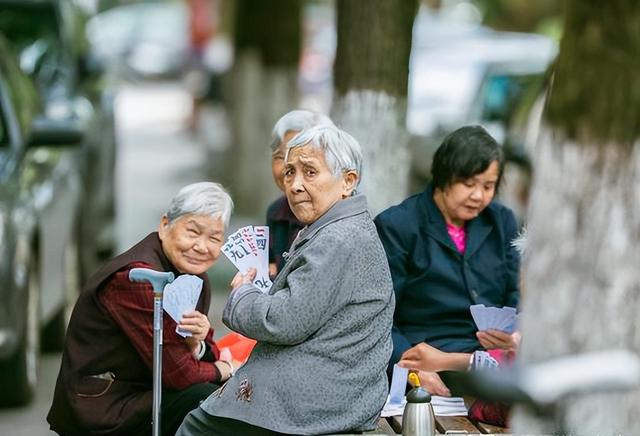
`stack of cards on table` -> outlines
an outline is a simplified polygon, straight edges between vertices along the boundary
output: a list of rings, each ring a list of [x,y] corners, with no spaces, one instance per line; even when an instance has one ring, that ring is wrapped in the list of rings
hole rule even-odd
[[[266,292],[271,288],[272,283],[269,277],[268,260],[268,252],[269,230],[268,226],[246,226],[233,233],[227,240],[222,249],[223,252],[226,256],[242,274],[246,274],[249,268],[255,268],[257,272],[256,277],[253,284],[264,292]]]
[[[479,331],[487,330],[491,329],[498,330],[511,334],[516,330],[517,322],[517,313],[515,308],[506,306],[501,308],[495,307],[487,307],[483,304],[478,304],[470,306],[470,311]]]
[[[184,314],[195,310],[202,288],[203,280],[193,275],[185,274],[179,276],[172,282],[166,285],[163,292],[163,308],[171,317],[177,323],[179,323]],[[184,337],[191,336],[191,332],[182,331],[176,327],[176,332]]]
[[[381,417],[398,416],[402,415],[406,404],[405,390],[407,389],[408,369],[400,367],[395,363],[393,371],[389,395],[387,400],[381,413]],[[443,397],[432,395],[431,399],[434,415],[443,416],[467,416],[468,412],[462,397]]]

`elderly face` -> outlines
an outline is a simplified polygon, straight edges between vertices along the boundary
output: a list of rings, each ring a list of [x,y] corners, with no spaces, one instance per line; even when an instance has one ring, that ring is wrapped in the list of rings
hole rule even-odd
[[[332,174],[327,164],[323,151],[315,149],[308,145],[291,149],[286,163],[284,181],[286,194],[290,207],[297,218],[305,225],[313,223],[325,213],[338,201],[351,195],[357,181],[357,175],[355,171],[347,171],[337,178]]]
[[[466,222],[478,216],[488,205],[493,199],[499,175],[499,165],[497,161],[493,161],[484,172],[471,177],[463,181],[455,182],[447,186],[442,190],[437,190],[434,196],[435,201],[448,223],[461,226]]]
[[[167,217],[163,216],[159,228],[159,233],[164,253],[179,272],[197,275],[206,272],[215,262],[219,256],[224,237],[224,224],[220,218],[215,219],[207,215],[187,214],[175,220],[170,224]]]
[[[286,151],[286,144],[300,131],[292,130],[288,130],[284,136],[283,141],[279,145],[277,149],[272,153],[272,172],[273,178],[276,184],[280,190],[284,192],[285,188],[284,184],[284,180],[285,164],[284,159]]]

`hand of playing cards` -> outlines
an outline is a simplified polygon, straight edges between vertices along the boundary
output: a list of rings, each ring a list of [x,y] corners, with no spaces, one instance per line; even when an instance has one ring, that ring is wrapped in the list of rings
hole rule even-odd
[[[201,292],[203,280],[193,275],[185,274],[179,276],[172,282],[166,285],[163,292],[163,308],[178,325],[185,313],[193,311],[197,304]],[[184,337],[191,336],[191,333],[182,331],[176,327],[176,332]]]
[[[487,307],[483,304],[478,304],[470,306],[471,314],[477,326],[479,331],[488,330],[490,329],[499,330],[509,334],[513,333],[516,329],[518,316],[515,308],[506,306],[501,308],[495,307]]]
[[[269,230],[268,226],[246,226],[231,234],[222,248],[223,252],[226,256],[242,274],[246,274],[249,268],[256,268],[256,275],[253,284],[264,292],[268,291],[272,284],[268,272],[268,252]]]

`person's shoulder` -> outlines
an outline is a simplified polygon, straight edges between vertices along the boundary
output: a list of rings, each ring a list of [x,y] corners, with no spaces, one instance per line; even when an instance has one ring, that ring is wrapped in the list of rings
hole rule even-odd
[[[514,212],[508,207],[498,201],[494,201],[489,204],[485,210],[485,216],[489,216],[492,221],[507,231],[508,233],[517,231],[518,224]]]
[[[286,196],[282,195],[271,203],[267,209],[266,216],[268,221],[290,221],[295,219],[295,217],[291,211]]]
[[[270,203],[270,205],[268,206],[266,214],[268,218],[272,217],[279,209],[281,207],[282,201],[284,197],[282,196],[277,198],[277,199]]]
[[[424,201],[424,192],[415,194],[407,198],[398,204],[390,207],[381,212],[375,217],[374,221],[378,227],[383,226],[403,226],[412,221],[418,213],[418,209],[421,201]]]
[[[486,210],[491,214],[497,218],[503,219],[510,219],[515,217],[514,212],[510,208],[503,204],[499,201],[494,200],[487,206]]]
[[[130,288],[146,288],[150,286],[147,282],[132,282],[129,278],[130,271],[135,268],[139,268],[154,269],[152,265],[146,262],[142,261],[132,261],[124,266],[118,270],[110,277],[110,281],[125,285]]]

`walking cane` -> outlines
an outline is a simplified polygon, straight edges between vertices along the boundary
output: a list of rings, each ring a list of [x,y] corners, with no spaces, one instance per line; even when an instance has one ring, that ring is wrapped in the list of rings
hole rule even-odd
[[[149,282],[152,286],[154,293],[153,346],[153,398],[152,421],[152,436],[160,436],[160,416],[162,373],[162,359],[163,315],[162,301],[164,288],[166,284],[171,283],[174,279],[174,274],[171,272],[160,272],[145,268],[132,268],[129,273],[129,280],[133,282]]]

